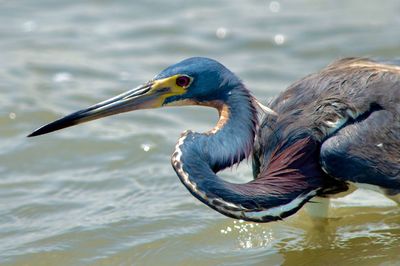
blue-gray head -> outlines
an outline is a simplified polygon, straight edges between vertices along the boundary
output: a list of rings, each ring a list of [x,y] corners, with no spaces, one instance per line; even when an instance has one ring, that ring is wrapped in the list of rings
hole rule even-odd
[[[224,66],[218,62],[212,59],[201,57],[192,57],[184,60],[176,64],[170,66],[164,70],[153,79],[162,82],[167,82],[172,81],[179,91],[179,87],[184,87],[184,92],[181,94],[173,95],[165,99],[163,105],[177,105],[179,101],[194,101],[199,104],[216,100],[224,101],[228,95],[229,91],[241,84],[239,78]]]

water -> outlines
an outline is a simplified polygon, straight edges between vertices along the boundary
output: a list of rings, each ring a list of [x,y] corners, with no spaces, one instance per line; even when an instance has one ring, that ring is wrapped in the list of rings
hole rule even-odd
[[[400,211],[393,203],[374,193],[362,191],[349,197],[335,201],[328,222],[314,221],[303,211],[285,221],[266,224],[240,223],[216,213],[193,198],[180,183],[170,166],[169,158],[180,132],[188,128],[203,131],[210,129],[217,120],[215,111],[204,108],[177,108],[143,111],[100,120],[32,140],[24,137],[37,126],[131,88],[148,80],[166,66],[187,57],[200,55],[218,59],[240,76],[259,99],[265,100],[275,95],[295,80],[322,67],[336,58],[346,56],[369,56],[392,58],[400,56],[400,2],[395,0],[379,1],[320,1],[312,0],[290,1],[76,1],[0,1],[0,265],[338,265],[394,265],[400,263]],[[243,164],[238,170],[226,171],[223,176],[238,183],[249,180],[251,173],[249,165]]]

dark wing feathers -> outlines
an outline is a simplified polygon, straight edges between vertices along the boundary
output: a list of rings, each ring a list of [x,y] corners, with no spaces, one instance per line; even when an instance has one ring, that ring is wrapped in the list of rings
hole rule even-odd
[[[319,186],[323,189],[333,188],[336,181],[339,186],[347,181],[372,184],[400,191],[400,67],[393,64],[387,64],[366,59],[350,58],[336,61],[321,71],[310,75],[296,82],[272,101],[269,107],[278,113],[277,117],[267,116],[260,125],[255,145],[253,168],[256,178],[254,182],[271,190],[293,197]],[[347,122],[340,128],[329,131],[324,131],[318,136],[315,130],[336,115],[335,108],[325,109],[323,103],[331,99],[339,99],[346,114],[350,114]],[[308,136],[313,137],[305,142],[295,142]],[[281,147],[284,142],[284,148],[278,154],[274,152]],[[304,156],[305,152],[312,154],[308,157]]]
[[[320,156],[321,164],[328,174],[346,181],[376,185],[388,189],[396,189],[400,190],[400,122],[399,115],[386,110],[380,110],[371,113],[366,119],[347,126],[338,131],[335,135],[329,138],[322,144]]]
[[[299,140],[289,147],[279,153],[277,149],[272,155],[269,163],[264,165],[259,174],[257,179],[252,181],[253,189],[263,190],[269,194],[285,195],[292,194],[293,198],[318,188],[322,186],[323,182],[322,176],[324,175],[319,166],[317,154],[318,145],[315,141],[308,137],[303,139]]]

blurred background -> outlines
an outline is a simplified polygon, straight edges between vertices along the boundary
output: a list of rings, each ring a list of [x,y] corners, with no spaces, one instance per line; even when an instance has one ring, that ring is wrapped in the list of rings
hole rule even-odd
[[[24,137],[38,126],[132,88],[150,79],[168,65],[191,56],[205,56],[217,59],[241,77],[257,98],[264,102],[304,75],[318,70],[335,59],[347,56],[366,56],[391,59],[400,57],[400,1],[325,0],[269,1],[260,0],[238,1],[153,0],[149,1],[99,1],[2,0],[0,6],[0,265],[360,265],[394,265],[400,263],[400,212],[393,202],[371,192],[360,191],[346,198],[335,200],[328,221],[315,222],[303,211],[282,222],[258,224],[235,221],[219,214],[194,199],[182,185],[171,168],[169,158],[179,134],[186,129],[204,131],[212,128],[217,120],[216,111],[191,107],[140,111],[97,121],[31,140]],[[245,182],[251,178],[251,166],[244,162],[239,168],[225,171],[222,175],[233,182]]]

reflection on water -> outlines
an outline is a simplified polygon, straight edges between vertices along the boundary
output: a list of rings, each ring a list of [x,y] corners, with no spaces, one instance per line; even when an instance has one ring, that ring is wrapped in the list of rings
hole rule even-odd
[[[218,59],[239,75],[258,98],[265,102],[295,80],[342,56],[372,56],[390,58],[399,57],[400,2],[395,0],[368,2],[359,0],[343,1],[226,1],[69,1],[1,1],[0,18],[0,167],[0,265],[338,265],[397,265],[400,260],[400,211],[393,203],[373,193],[361,191],[349,197],[334,200],[329,220],[311,219],[303,210],[286,220],[267,224],[247,223],[226,218],[197,202],[180,183],[170,166],[170,154],[180,133],[186,129],[206,131],[217,121],[215,111],[204,108],[149,110],[109,118],[34,139],[25,138],[35,127],[119,93],[147,81],[167,65],[190,56],[206,56]],[[250,179],[250,167],[244,163],[239,168],[224,172],[223,177],[239,183]]]
[[[362,263],[368,265],[376,265],[383,262],[393,265],[398,263],[399,259],[396,252],[390,253],[399,248],[400,242],[399,234],[400,230],[400,214],[398,210],[388,209],[368,208],[364,209],[348,210],[333,209],[334,214],[342,216],[329,219],[314,219],[300,214],[300,219],[292,219],[284,224],[269,226],[238,221],[234,221],[221,230],[222,235],[230,236],[235,250],[246,249],[263,251],[268,250],[273,250],[282,256],[278,264],[291,265],[357,265]],[[352,211],[357,213],[349,216]],[[268,258],[267,254],[264,259]]]
[[[273,241],[273,230],[263,230],[260,228],[260,224],[256,223],[248,223],[241,220],[237,221],[233,221],[233,226],[228,226],[224,229],[220,230],[221,234],[236,234],[238,243],[240,248],[245,249],[262,247],[266,247],[270,246]]]

